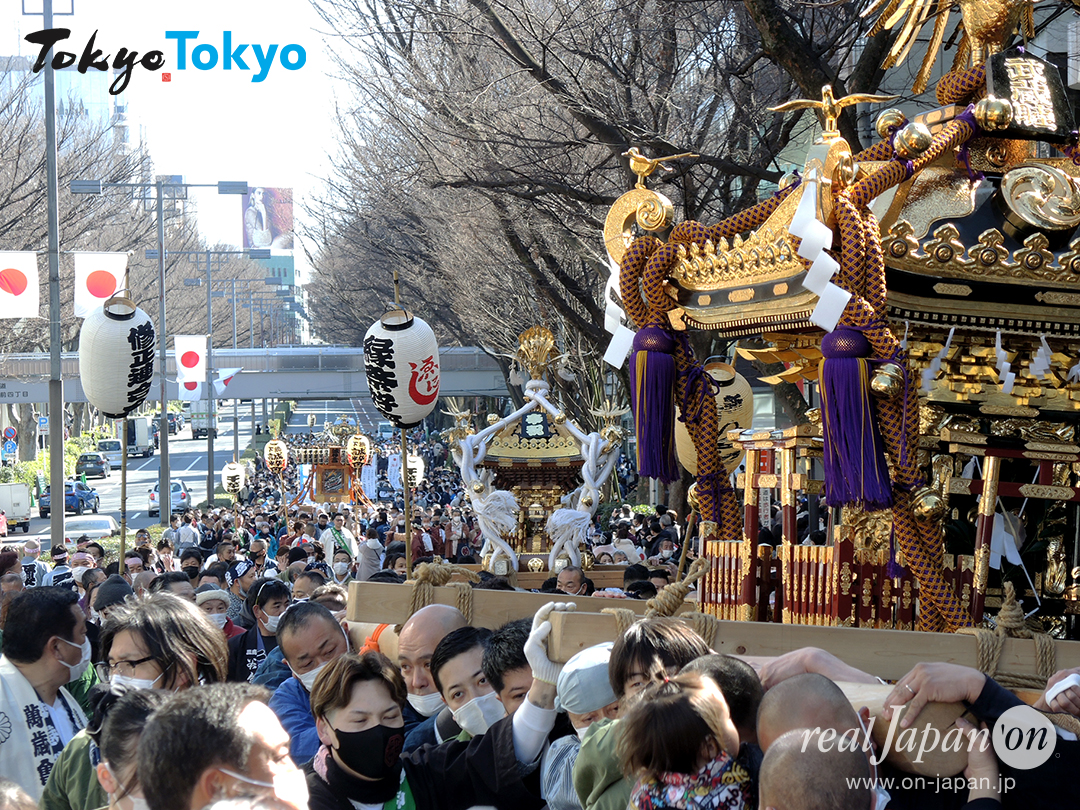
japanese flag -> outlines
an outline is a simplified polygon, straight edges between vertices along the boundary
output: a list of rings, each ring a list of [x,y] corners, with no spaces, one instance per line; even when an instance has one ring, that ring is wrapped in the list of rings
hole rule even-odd
[[[190,382],[203,383],[206,379],[207,363],[206,359],[207,339],[206,335],[175,335],[174,341],[177,381],[181,383]]]
[[[184,401],[202,401],[204,398],[204,386],[203,382],[186,381],[178,381],[179,400]]]
[[[76,318],[85,318],[116,293],[122,286],[126,271],[128,253],[84,252],[75,252],[74,257],[75,279],[74,312]]]
[[[243,368],[232,368],[230,369],[222,369],[215,371],[214,389],[217,397],[222,397],[226,388],[232,380]]]
[[[36,254],[32,252],[0,252],[0,319],[14,319],[39,316],[40,297]]]

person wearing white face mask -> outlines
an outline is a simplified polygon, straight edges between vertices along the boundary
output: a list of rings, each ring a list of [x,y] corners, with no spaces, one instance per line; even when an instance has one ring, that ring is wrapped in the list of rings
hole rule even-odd
[[[467,740],[485,733],[491,725],[506,715],[505,708],[483,672],[483,653],[492,631],[469,626],[453,631],[441,640],[432,655],[430,669],[436,686],[453,715],[454,720],[462,730],[457,739]]]
[[[346,551],[342,549],[336,549],[333,555],[333,562],[332,566],[333,577],[332,581],[336,584],[347,587],[349,582],[353,579],[355,568],[351,555]]]
[[[430,663],[436,647],[447,634],[468,624],[460,611],[448,605],[428,605],[415,613],[403,624],[398,642],[397,663],[407,687],[407,705],[403,712],[407,737],[406,751],[427,743],[438,744],[444,740],[439,728],[445,729],[447,735],[456,735],[460,731],[452,719],[442,715],[449,712],[431,676]]]
[[[242,634],[228,640],[229,654],[228,681],[252,681],[259,666],[278,645],[276,634],[281,617],[290,604],[291,598],[288,587],[278,579],[264,579],[256,581],[247,597],[247,604],[256,620],[256,624]]]
[[[608,671],[612,642],[606,642],[580,651],[568,660],[559,675],[556,686],[556,708],[567,713],[577,735],[559,737],[544,752],[541,765],[541,788],[551,810],[581,810],[580,800],[573,784],[573,773],[582,738],[594,722],[603,719],[614,719],[618,714],[619,702],[611,686]]]
[[[44,786],[61,750],[87,722],[79,705],[63,685],[79,678],[90,664],[90,648],[85,629],[85,616],[79,607],[76,594],[71,589],[38,587],[21,593],[10,604],[4,635],[4,654],[0,658],[0,711],[8,720],[5,741],[0,747],[0,773],[17,781],[35,801],[40,799]]]
[[[315,755],[320,745],[310,707],[310,691],[318,674],[332,661],[349,651],[349,643],[345,631],[326,607],[311,601],[292,605],[282,616],[277,627],[277,642],[293,677],[286,679],[274,692],[268,704],[290,736],[289,750],[294,762],[303,763]]]
[[[231,594],[211,583],[198,586],[196,590],[196,604],[212,623],[222,629],[225,638],[229,639],[243,634],[245,630],[233,623],[228,614]]]

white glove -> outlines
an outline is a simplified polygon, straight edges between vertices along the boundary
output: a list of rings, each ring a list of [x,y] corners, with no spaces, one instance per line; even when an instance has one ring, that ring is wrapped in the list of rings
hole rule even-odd
[[[554,686],[563,665],[551,661],[548,656],[546,641],[551,632],[552,626],[548,618],[551,611],[569,612],[576,609],[576,603],[549,602],[538,610],[534,617],[532,628],[524,647],[525,656],[532,669],[532,674],[535,679]]]

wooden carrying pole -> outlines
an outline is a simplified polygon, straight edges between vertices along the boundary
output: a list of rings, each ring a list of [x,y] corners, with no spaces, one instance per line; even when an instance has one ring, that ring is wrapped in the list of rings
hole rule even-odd
[[[873,675],[890,680],[899,679],[920,662],[946,662],[976,668],[978,663],[977,641],[973,635],[958,634],[730,621],[718,621],[716,639],[706,639],[716,652],[750,657],[775,657],[803,647],[818,647],[826,650],[851,666]],[[549,650],[552,660],[563,662],[582,649],[606,641],[614,641],[618,634],[615,616],[583,611],[579,602],[578,613],[553,613]],[[997,671],[1014,675],[1037,675],[1038,658],[1034,640],[1005,638]],[[1080,666],[1080,642],[1055,641],[1057,670]],[[613,607],[622,607],[633,600],[619,600]]]
[[[643,616],[647,603],[642,600],[571,596],[563,594],[542,594],[514,591],[472,590],[469,595],[473,626],[495,629],[512,620],[532,617],[539,608],[551,601],[574,601],[579,612],[598,612],[607,608],[628,608]],[[355,582],[350,583],[347,618],[351,622],[386,624],[401,624],[412,614],[413,589],[418,586],[389,583]],[[434,587],[432,603],[460,606],[461,589],[453,586]]]

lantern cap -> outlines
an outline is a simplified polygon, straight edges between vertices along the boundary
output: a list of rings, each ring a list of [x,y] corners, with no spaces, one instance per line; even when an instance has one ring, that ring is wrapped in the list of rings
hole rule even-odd
[[[385,312],[379,319],[383,327],[390,331],[397,331],[406,329],[412,326],[415,320],[413,315],[405,309],[396,309]]]
[[[134,301],[129,297],[125,295],[114,295],[105,301],[103,305],[104,315],[112,320],[123,321],[129,320],[133,318],[137,312],[138,308]]]

